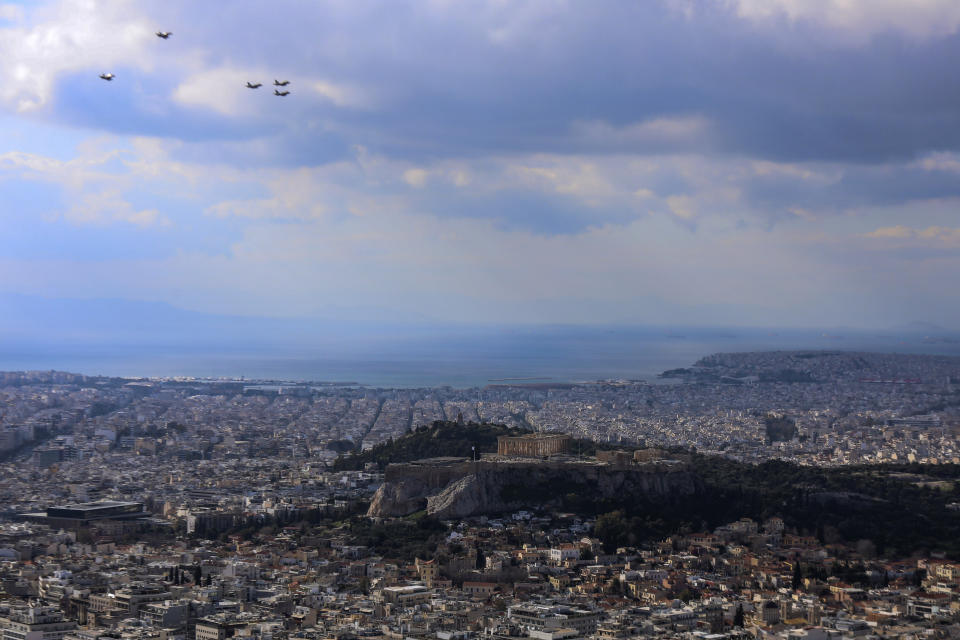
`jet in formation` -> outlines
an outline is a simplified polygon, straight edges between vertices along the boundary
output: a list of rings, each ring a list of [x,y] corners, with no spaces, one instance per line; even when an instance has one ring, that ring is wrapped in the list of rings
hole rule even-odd
[[[174,33],[169,31],[158,31],[154,34],[159,38],[166,40]],[[290,84],[290,80],[280,80],[274,79],[273,85],[276,87],[285,87]],[[102,73],[99,77],[107,82],[112,81],[116,76],[112,73]],[[290,90],[284,90],[274,89],[274,96],[284,97],[290,94]],[[256,83],[248,81],[245,88],[252,89],[257,89],[261,87],[263,83],[257,82]]]

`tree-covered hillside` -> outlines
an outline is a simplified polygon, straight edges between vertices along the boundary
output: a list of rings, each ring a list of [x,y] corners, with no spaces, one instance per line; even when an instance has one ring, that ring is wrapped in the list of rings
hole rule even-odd
[[[907,557],[915,552],[941,550],[960,560],[960,512],[947,505],[960,502],[960,465],[877,465],[822,468],[775,461],[756,465],[676,450],[672,455],[689,461],[698,479],[698,492],[678,500],[658,500],[639,495],[623,495],[614,500],[599,501],[589,487],[558,485],[549,488],[553,497],[558,497],[562,510],[588,515],[618,512],[614,538],[625,544],[658,538],[681,531],[705,531],[746,516],[759,521],[779,515],[791,530],[817,537],[824,543],[870,541],[879,555]],[[337,459],[335,469],[359,469],[371,461],[383,468],[389,463],[441,456],[469,457],[473,446],[479,452],[495,452],[497,436],[524,433],[501,425],[436,422],[369,450]],[[514,497],[529,494],[531,509],[550,501],[541,488],[513,487]],[[590,455],[614,445],[574,441],[572,454]]]
[[[367,462],[375,462],[382,468],[390,463],[405,462],[425,458],[442,456],[469,457],[473,454],[472,446],[479,453],[497,452],[497,436],[507,435],[516,436],[526,432],[497,424],[477,423],[460,424],[446,421],[435,421],[429,426],[419,426],[400,438],[389,440],[367,451],[339,457],[334,464],[334,470],[351,470],[362,469]]]
[[[739,510],[758,518],[780,515],[788,525],[817,536],[824,542],[871,540],[880,554],[906,556],[918,551],[943,550],[960,559],[960,513],[947,507],[957,500],[960,465],[880,465],[825,468],[801,466],[775,461],[757,465],[736,464],[721,459],[705,457],[697,462],[698,470],[719,501],[737,505]],[[937,489],[926,482],[932,479],[945,481]]]
[[[642,500],[627,501],[615,507],[617,513],[609,530],[617,532],[611,543],[627,544],[684,531],[706,531],[743,517],[761,521],[774,516],[782,517],[789,530],[819,538],[822,543],[870,541],[877,554],[886,557],[906,557],[918,552],[945,551],[951,558],[960,559],[960,512],[947,506],[960,498],[960,465],[882,465],[821,468],[797,465],[780,461],[769,461],[759,465],[746,464],[712,456],[692,455],[691,462],[702,483],[698,494],[667,504],[656,504]]]

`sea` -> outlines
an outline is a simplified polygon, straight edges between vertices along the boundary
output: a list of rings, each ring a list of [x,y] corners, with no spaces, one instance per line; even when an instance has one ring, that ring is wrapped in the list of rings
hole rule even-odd
[[[304,381],[358,385],[380,388],[481,387],[492,384],[516,384],[542,382],[582,382],[602,380],[641,380],[660,384],[659,374],[668,369],[690,366],[703,356],[723,352],[821,349],[960,356],[960,338],[914,332],[837,330],[803,330],[643,327],[503,327],[497,328],[444,330],[317,341],[302,344],[259,342],[150,344],[127,341],[121,344],[93,343],[26,344],[9,341],[0,344],[0,371],[56,370],[95,375],[130,377],[178,377],[242,379],[252,381]]]

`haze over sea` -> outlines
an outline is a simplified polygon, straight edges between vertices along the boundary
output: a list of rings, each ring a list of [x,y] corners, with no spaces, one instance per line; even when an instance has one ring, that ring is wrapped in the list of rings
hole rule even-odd
[[[374,387],[469,387],[510,382],[568,382],[626,378],[654,381],[662,370],[692,365],[697,359],[715,352],[809,349],[836,349],[960,356],[960,342],[954,337],[911,331],[890,332],[706,328],[503,327],[497,328],[396,331],[389,335],[366,335],[305,341],[301,346],[288,340],[221,340],[213,346],[176,340],[168,344],[106,341],[46,343],[5,341],[0,347],[0,370],[62,370],[93,375],[161,377],[180,376],[309,381],[353,382]]]

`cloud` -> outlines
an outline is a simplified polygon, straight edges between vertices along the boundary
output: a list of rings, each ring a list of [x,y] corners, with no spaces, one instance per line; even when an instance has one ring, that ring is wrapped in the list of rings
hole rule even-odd
[[[137,210],[117,192],[103,191],[96,193],[85,193],[80,196],[78,201],[71,204],[63,213],[63,218],[72,223],[81,224],[103,225],[118,222],[128,223],[143,228],[171,225],[171,221],[154,209]]]
[[[623,126],[614,126],[602,121],[576,122],[572,124],[573,137],[579,143],[591,148],[611,150],[626,149],[647,153],[665,149],[676,149],[709,148],[709,123],[706,118],[699,116],[677,116],[656,118]]]
[[[883,238],[862,238],[864,246],[837,240],[847,219],[798,220],[765,230],[757,223],[741,229],[730,224],[731,215],[744,215],[746,205],[730,187],[758,175],[753,160],[717,163],[695,156],[646,158],[542,155],[412,165],[358,149],[353,160],[311,168],[259,170],[185,163],[171,159],[178,146],[155,140],[135,139],[117,156],[104,155],[117,141],[91,142],[66,163],[25,153],[0,155],[1,171],[38,172],[51,184],[81,184],[53,222],[24,220],[23,224],[96,229],[103,242],[93,259],[66,244],[53,258],[0,257],[0,288],[55,295],[108,296],[171,301],[196,310],[256,314],[267,308],[277,315],[323,315],[331,304],[395,310],[443,321],[665,322],[695,315],[702,320],[742,317],[757,322],[813,323],[826,305],[837,318],[864,322],[897,312],[875,280],[879,273],[896,283],[916,271],[887,275],[890,257],[870,246]],[[945,225],[923,225],[888,240],[947,250],[955,232]],[[822,169],[763,165],[760,175],[783,175],[806,184],[830,172]],[[424,188],[412,188],[404,178],[414,168],[431,175]],[[923,276],[941,284],[957,263],[944,256],[944,267]],[[683,174],[687,192],[682,193],[662,175]],[[210,238],[208,247],[192,245],[198,233]],[[470,183],[457,187],[457,174],[467,171]],[[141,186],[139,195],[128,192],[131,178]],[[833,227],[828,242],[816,233]],[[176,200],[163,200],[164,191],[178,195]],[[155,251],[160,238],[167,250]]]
[[[945,201],[960,198],[960,185],[956,178],[960,166],[952,154],[933,153],[914,160],[873,164],[815,163],[775,163],[766,161],[752,162],[752,173],[739,178],[745,199],[758,209],[766,209],[775,220],[782,212],[801,211],[814,216],[833,216],[868,212],[871,208],[911,205],[926,202]]]
[[[731,0],[739,15],[749,20],[764,21],[776,18],[785,18],[793,22],[806,21],[828,28],[856,35],[861,40],[886,32],[900,32],[916,39],[954,35],[960,25],[960,6],[951,0],[913,0],[908,3],[897,0]]]
[[[911,17],[902,3],[741,1],[593,3],[481,0],[383,3],[365,0],[317,3],[235,1],[230,8],[181,0],[105,3],[59,0],[10,14],[0,25],[0,54],[13,62],[0,70],[0,135],[10,142],[0,155],[0,196],[15,213],[0,221],[1,287],[58,287],[57,270],[90,294],[118,291],[212,309],[318,314],[331,299],[434,313],[447,319],[664,320],[688,318],[694,298],[713,310],[742,306],[742,317],[788,320],[836,309],[850,319],[898,313],[874,279],[949,283],[956,265],[955,203],[960,200],[960,120],[950,66],[960,53],[952,5],[922,2]],[[290,78],[292,94],[283,101],[271,95],[269,82]],[[937,254],[934,260],[903,266],[900,256]],[[176,33],[168,42],[151,36],[161,26]],[[110,68],[119,76],[109,85],[95,75]],[[244,88],[246,80],[265,81],[259,92]]]
[[[902,225],[895,225],[897,226],[879,228],[871,232],[865,234],[865,237],[872,238],[906,238],[913,237],[915,234],[914,230]]]
[[[403,174],[403,178],[406,183],[413,187],[418,188],[424,187],[429,176],[429,172],[423,169],[417,168],[407,169]]]
[[[948,172],[956,174],[960,174],[960,154],[954,153],[935,152],[927,155],[916,162],[914,166],[919,167],[926,171],[937,172]]]
[[[960,249],[960,228],[933,226],[919,229],[908,227],[904,225],[878,228],[870,232],[863,234],[863,237],[876,240],[912,241],[911,244],[924,246]]]
[[[119,149],[105,150],[101,147],[111,144],[109,140],[89,141],[85,146],[85,153],[69,161],[63,161],[39,155],[20,152],[10,152],[0,155],[0,181],[34,182],[50,184],[62,191],[61,205],[55,210],[42,212],[45,217],[61,218],[76,225],[106,225],[114,223],[126,223],[142,228],[171,225],[171,221],[157,210],[150,208],[138,209],[125,198],[124,192],[133,188],[125,175],[116,173],[109,168],[114,161],[123,157],[124,153]]]
[[[315,164],[342,159],[357,144],[408,162],[515,153],[729,154],[786,163],[802,161],[882,162],[960,148],[960,119],[950,87],[941,81],[960,50],[960,41],[941,36],[956,27],[956,3],[834,0],[723,0],[685,4],[681,13],[673,2],[580,4],[473,0],[462,3],[397,2],[387,13],[375,2],[307,3],[279,0],[267,12],[260,3],[236,2],[229,13],[180,0],[137,4],[124,0],[101,6],[89,0],[59,0],[0,30],[0,54],[6,54],[0,103],[65,122],[120,134],[161,136],[186,142],[205,141],[205,155],[273,166]],[[291,78],[293,92],[282,106],[242,87],[247,79],[278,77]],[[876,34],[888,24],[894,36],[865,39],[842,49],[821,37],[825,29],[859,29]],[[107,67],[120,69],[111,88],[89,80]],[[930,35],[905,47],[895,34],[921,32],[930,25]],[[159,41],[150,34],[161,23],[176,32],[171,41]]]
[[[243,70],[218,68],[205,70],[190,76],[178,85],[173,93],[173,99],[181,104],[209,109],[227,116],[255,113],[260,105],[254,101],[263,100],[263,96],[250,94],[252,90],[245,88],[245,83],[257,75]]]
[[[200,71],[185,78],[174,90],[172,96],[173,100],[183,105],[209,109],[226,116],[242,116],[249,117],[258,114],[270,113],[270,109],[276,107],[271,82],[271,74],[265,69],[220,67]],[[308,77],[284,75],[284,79],[292,83],[287,89],[300,100],[311,97],[298,89],[304,87],[324,101],[343,108],[369,108],[371,99],[362,90]],[[248,89],[246,82],[262,83],[262,87],[258,89]]]
[[[694,200],[687,196],[669,196],[666,200],[670,210],[674,215],[683,220],[689,221],[696,217],[696,212],[694,206]]]
[[[257,314],[323,316],[332,307],[353,306],[365,309],[388,309],[400,315],[419,313],[433,320],[467,322],[668,322],[694,318],[707,324],[721,317],[754,323],[815,324],[827,309],[836,322],[882,323],[896,314],[900,300],[892,300],[886,288],[899,285],[909,274],[890,272],[869,253],[846,246],[846,261],[830,253],[813,253],[791,233],[764,232],[689,234],[663,218],[648,218],[620,226],[602,226],[577,234],[547,236],[526,231],[501,229],[490,219],[448,219],[391,211],[371,211],[368,216],[355,216],[332,223],[327,219],[272,223],[260,221],[247,227],[228,253],[215,255],[190,250],[159,258],[131,258],[103,263],[81,263],[62,259],[44,262],[0,259],[0,288],[56,294],[60,290],[82,297],[128,292],[140,299],[175,299],[180,306],[203,311]],[[941,296],[927,309],[939,317],[957,308],[956,303]],[[944,277],[933,272],[928,287],[943,286]]]
[[[117,65],[149,69],[152,59],[145,53],[145,46],[152,34],[147,22],[138,12],[136,3],[128,0],[100,3],[90,0],[61,0],[53,4],[33,9],[28,20],[21,6],[4,5],[2,17],[15,22],[14,26],[0,27],[0,57],[4,62],[0,75],[0,103],[21,112],[27,112],[45,107],[51,99],[57,78],[67,72],[88,71],[92,82],[97,82],[95,70],[107,71]]]
[[[25,170],[42,173],[46,173],[54,170],[62,166],[62,163],[51,158],[41,156],[34,154],[16,151],[12,151],[0,155],[0,170],[8,171],[12,171],[20,169]]]
[[[340,85],[329,81],[304,79],[303,81],[298,81],[313,89],[313,91],[336,106],[343,108],[357,108],[366,110],[374,108],[375,100],[371,91],[345,85]]]

